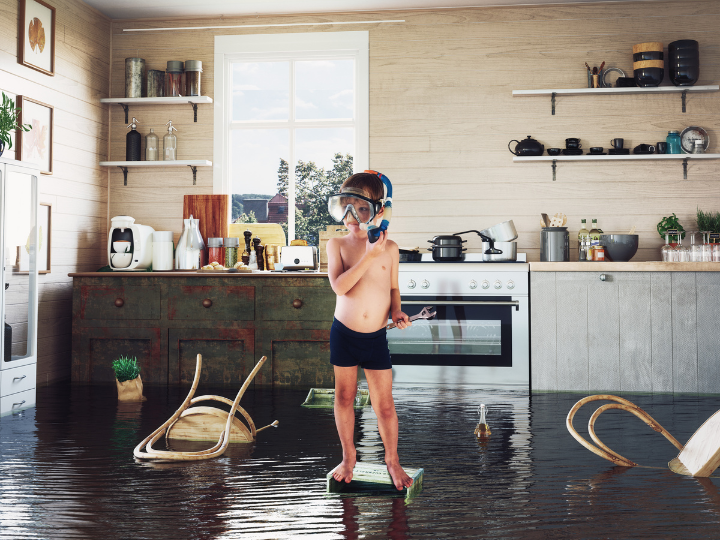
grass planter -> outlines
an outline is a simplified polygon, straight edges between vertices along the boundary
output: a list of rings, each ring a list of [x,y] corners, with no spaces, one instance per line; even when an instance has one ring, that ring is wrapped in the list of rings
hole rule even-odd
[[[134,358],[121,357],[113,362],[113,368],[115,372],[118,395],[118,400],[134,402],[147,400],[143,394],[143,385],[141,380],[139,367],[135,358]]]

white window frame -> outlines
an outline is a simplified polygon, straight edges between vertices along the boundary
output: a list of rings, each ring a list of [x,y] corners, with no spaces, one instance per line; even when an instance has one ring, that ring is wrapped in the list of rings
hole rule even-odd
[[[332,58],[336,59],[351,58],[355,60],[355,83],[354,120],[324,120],[318,121],[294,119],[294,80],[290,81],[291,88],[289,121],[272,122],[276,128],[290,129],[320,127],[355,127],[355,145],[353,157],[353,172],[362,171],[369,168],[369,33],[365,31],[344,32],[271,34],[224,36],[215,36],[214,63],[214,121],[213,194],[232,194],[229,143],[232,124],[242,124],[244,128],[254,127],[253,123],[243,122],[233,123],[230,113],[232,109],[231,66],[233,62],[244,61],[249,62]],[[295,238],[295,194],[294,181],[288,184],[288,242]],[[294,137],[290,137],[288,162],[290,179],[294,180],[296,160]],[[269,127],[263,123],[260,127]]]

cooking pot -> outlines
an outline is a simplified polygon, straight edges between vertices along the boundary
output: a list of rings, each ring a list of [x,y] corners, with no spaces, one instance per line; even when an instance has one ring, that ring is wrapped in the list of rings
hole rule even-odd
[[[482,257],[483,261],[490,261],[494,262],[505,261],[517,261],[517,242],[482,242]],[[499,251],[501,253],[493,253],[493,247],[495,251]]]
[[[462,240],[458,235],[463,233],[457,233],[459,234],[447,235],[436,235],[432,240],[428,240],[429,243],[433,244],[433,246],[461,246],[462,243],[466,242],[466,240]]]
[[[434,261],[458,261],[463,260],[463,256],[462,252],[466,250],[460,244],[452,246],[448,245],[444,246],[440,246],[434,245],[427,250],[432,251],[432,257]]]
[[[510,242],[517,239],[518,235],[516,229],[512,220],[509,220],[480,231],[480,234],[487,237],[496,242]]]
[[[544,151],[544,146],[536,140],[532,139],[529,134],[528,137],[522,141],[512,140],[508,143],[508,148],[514,155],[523,157],[534,156],[541,156]],[[517,142],[515,150],[510,150],[510,144],[513,142]]]
[[[419,251],[415,250],[399,249],[399,262],[421,262],[421,255]]]

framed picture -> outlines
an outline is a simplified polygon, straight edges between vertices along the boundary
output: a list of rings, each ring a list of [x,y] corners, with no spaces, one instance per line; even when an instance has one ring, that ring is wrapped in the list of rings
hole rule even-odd
[[[18,60],[21,64],[49,75],[54,76],[55,43],[55,8],[41,0],[20,0],[19,35],[20,40]]]
[[[31,130],[26,132],[18,130],[16,134],[16,155],[18,160],[35,164],[39,167],[41,174],[52,174],[53,115],[53,107],[24,96],[17,96],[17,106],[21,109],[19,115],[19,124],[31,124]]]

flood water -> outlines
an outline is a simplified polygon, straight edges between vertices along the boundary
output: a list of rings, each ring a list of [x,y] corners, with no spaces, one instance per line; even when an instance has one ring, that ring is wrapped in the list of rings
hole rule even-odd
[[[386,491],[327,496],[324,475],[342,459],[331,410],[301,408],[306,390],[248,390],[241,403],[259,427],[279,419],[279,428],[262,431],[254,445],[232,444],[224,456],[215,460],[176,464],[149,464],[137,462],[131,453],[135,445],[176,411],[188,388],[145,387],[146,403],[118,405],[114,386],[57,385],[38,389],[38,408],[0,419],[0,538],[176,539],[500,538],[504,539],[685,538],[716,538],[720,516],[720,478],[703,481],[670,473],[666,463],[678,453],[672,445],[628,412],[606,411],[595,425],[599,437],[615,451],[649,468],[618,468],[581,447],[564,428],[567,412],[582,394],[534,394],[479,390],[398,389],[395,394],[400,423],[400,455],[403,466],[425,468],[424,489],[410,504]],[[646,410],[682,443],[720,406],[719,397],[656,395],[623,395]],[[368,408],[357,415],[358,460],[382,464],[383,450],[374,413]],[[473,436],[479,403],[487,404],[491,438],[481,445]],[[601,403],[589,403],[576,416],[575,427],[585,435],[588,417]],[[237,388],[199,388],[197,395],[217,393],[233,399]]]

